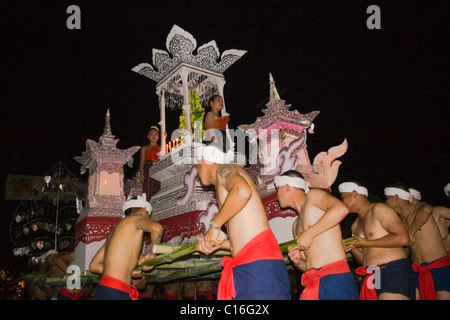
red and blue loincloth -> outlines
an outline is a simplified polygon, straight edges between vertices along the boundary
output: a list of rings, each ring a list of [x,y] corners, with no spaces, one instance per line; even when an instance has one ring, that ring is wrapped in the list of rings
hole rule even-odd
[[[107,275],[103,274],[101,279],[96,288],[95,296],[95,300],[139,300],[139,293],[135,286],[127,284],[120,280]]]
[[[83,291],[77,292],[79,293],[69,291],[66,287],[61,287],[58,293],[57,299],[60,300],[85,300],[85,295]]]
[[[243,299],[252,300],[256,299],[287,300],[291,300],[289,279],[287,271],[279,245],[271,229],[267,229],[261,232],[245,245],[235,257],[224,257],[222,260],[223,272],[218,287],[217,300]]]
[[[302,285],[305,287],[301,293],[300,300],[358,300],[358,286],[349,267],[346,259],[343,259],[329,264],[317,269],[311,269],[303,273],[301,280]]]
[[[395,260],[384,264],[371,266],[371,272],[368,271],[369,266],[363,266],[356,269],[355,273],[364,277],[360,293],[360,300],[377,300],[379,295],[382,293],[388,293],[401,294],[412,300],[415,300],[415,282],[416,284],[414,273],[411,267],[411,261],[407,258]],[[379,280],[379,284],[375,282]],[[377,275],[376,272],[380,272]]]
[[[450,292],[450,256],[447,256],[436,260],[430,263],[424,263],[420,264],[414,263],[412,265],[413,270],[416,272],[416,277],[418,277],[419,300],[437,300],[435,291],[446,291]]]

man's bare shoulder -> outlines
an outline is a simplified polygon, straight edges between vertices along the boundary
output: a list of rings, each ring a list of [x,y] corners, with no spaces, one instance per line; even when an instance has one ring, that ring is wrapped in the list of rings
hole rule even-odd
[[[425,202],[421,201],[423,202],[418,202],[414,207],[414,211],[418,213],[419,212],[425,212],[431,214],[433,211],[433,207],[429,204]]]
[[[312,208],[310,207],[315,207],[320,210],[324,212],[328,206],[335,202],[336,201],[340,201],[340,200],[336,198],[329,193],[323,190],[318,188],[313,188],[315,189],[310,189],[306,194],[305,207]]]
[[[226,179],[230,177],[231,175],[235,174],[239,174],[239,171],[234,167],[235,166],[230,164],[226,164],[224,165],[220,165],[217,170],[217,175],[219,178]]]
[[[323,197],[332,196],[331,194],[324,190],[319,188],[312,188],[308,191],[307,196],[309,198],[314,198]]]
[[[311,188],[306,195],[306,197],[307,201],[316,205],[319,207],[324,207],[322,206],[326,204],[330,205],[341,204],[342,206],[346,206],[345,205],[341,200],[334,196],[330,193],[323,189],[317,188]]]
[[[380,218],[384,216],[386,217],[389,216],[394,216],[398,217],[400,216],[394,209],[387,205],[383,203],[379,202],[373,204],[372,209],[371,211],[374,216]]]
[[[372,210],[374,212],[384,212],[395,213],[395,210],[389,206],[384,203],[378,202],[377,203],[373,203]]]
[[[433,209],[433,215],[437,217],[442,217],[446,219],[450,219],[450,209],[449,207],[441,206],[434,206]]]

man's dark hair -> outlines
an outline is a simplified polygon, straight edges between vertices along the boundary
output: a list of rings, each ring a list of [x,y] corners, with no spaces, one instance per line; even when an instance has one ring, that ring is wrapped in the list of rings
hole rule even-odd
[[[401,182],[397,182],[397,183],[392,184],[389,186],[387,187],[393,188],[397,188],[403,190],[407,192],[409,192],[409,187],[405,184]]]
[[[127,209],[124,211],[124,216],[128,216],[133,213],[138,211],[142,208],[136,207],[132,207]],[[135,197],[133,198],[132,199],[132,200],[136,200],[137,198]]]
[[[281,176],[285,176],[294,177],[302,178],[303,180],[303,177],[298,171],[294,170],[287,170],[289,171],[285,171]]]

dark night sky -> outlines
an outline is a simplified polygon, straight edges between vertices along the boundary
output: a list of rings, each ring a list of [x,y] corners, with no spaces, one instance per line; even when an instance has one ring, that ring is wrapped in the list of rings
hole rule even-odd
[[[346,138],[349,146],[346,154],[339,159],[343,162],[333,189],[342,181],[355,178],[365,184],[371,193],[381,196],[385,186],[400,181],[416,187],[422,192],[423,199],[434,205],[450,206],[450,200],[444,196],[443,188],[450,180],[450,155],[448,139],[449,75],[449,27],[446,1],[302,1],[213,1],[45,1],[3,1],[0,6],[1,39],[0,56],[0,103],[2,166],[0,183],[4,186],[7,174],[42,175],[61,159],[75,175],[79,176],[79,165],[73,158],[83,153],[87,139],[98,140],[103,131],[106,109],[110,108],[112,130],[120,149],[146,144],[146,129],[159,121],[155,82],[132,71],[133,67],[143,62],[152,63],[152,48],[165,50],[166,38],[174,23],[191,33],[197,41],[197,47],[215,39],[220,52],[230,49],[247,50],[246,54],[224,73],[226,81],[224,92],[231,128],[254,122],[268,101],[270,71],[273,75],[282,99],[302,113],[321,111],[314,122],[316,133],[308,136],[308,147],[311,161],[316,154],[340,143]],[[9,224],[18,202],[4,201],[2,186],[1,207],[2,261],[10,256]],[[381,30],[370,30],[366,28],[367,6],[377,4],[381,10]],[[76,3],[81,9],[81,30],[66,29],[67,7]],[[125,172],[132,175],[138,167],[135,160],[135,168]],[[177,123],[167,124],[174,129]]]

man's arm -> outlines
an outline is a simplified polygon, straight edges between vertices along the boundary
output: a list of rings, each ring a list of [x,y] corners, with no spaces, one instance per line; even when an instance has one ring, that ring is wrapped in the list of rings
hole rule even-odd
[[[149,232],[151,236],[151,243],[152,245],[161,243],[162,238],[163,234],[163,227],[160,223],[149,218],[148,218],[143,217],[137,220],[136,221],[136,228],[139,229],[143,230],[145,232]]]
[[[345,252],[350,252],[358,263],[362,265],[364,260],[364,253],[362,248],[358,247],[355,246],[355,242],[356,243],[362,239],[363,238],[359,236],[361,235],[356,235],[356,229],[358,225],[359,221],[359,216],[352,224],[351,228],[352,236],[357,240],[346,243],[344,241],[344,246]]]
[[[409,233],[412,238],[414,238],[415,233],[426,223],[432,214],[433,212],[433,208],[428,204],[423,202],[419,204],[418,205],[414,219],[410,226],[409,224],[408,231]]]
[[[102,246],[95,255],[91,261],[89,266],[89,270],[93,273],[102,274],[103,272],[103,264],[105,248],[105,247],[104,243]]]
[[[383,228],[388,234],[378,239],[368,240],[365,246],[370,247],[379,247],[388,248],[409,246],[410,242],[409,234],[400,218],[395,211],[386,205],[382,204],[378,204],[373,207],[375,217],[379,222]]]
[[[227,190],[228,194],[219,211],[214,218],[214,225],[219,228],[227,222],[242,210],[246,206],[252,195],[252,189],[244,178],[229,165],[221,165],[217,171],[218,183]]]
[[[315,237],[323,233],[337,225],[343,220],[348,213],[348,209],[346,205],[336,198],[323,191],[314,189],[308,192],[312,193],[309,197],[308,201],[312,198],[313,205],[314,205],[325,212],[320,219],[313,225],[307,229],[296,238],[300,249],[308,249]]]
[[[66,256],[66,254],[61,254],[63,255],[59,255],[55,262],[58,267],[58,268],[67,273],[67,269],[69,266],[69,260]]]
[[[298,246],[293,246],[288,248],[288,256],[289,258],[295,266],[296,267],[300,270],[305,272],[306,271],[306,257],[304,253],[304,251],[299,250]]]
[[[446,221],[447,226],[450,222],[450,208],[442,206],[434,206],[433,209],[433,215],[438,223],[441,223],[441,220]]]
[[[160,223],[153,220],[149,218],[142,217],[136,221],[136,228],[150,233],[151,241],[152,246],[161,242],[163,235],[163,227]],[[141,254],[138,260],[139,265],[148,260],[153,259],[156,255],[151,248],[150,251],[144,255]],[[146,268],[145,266],[144,271],[149,271],[155,267]],[[145,210],[143,207],[141,210]]]

